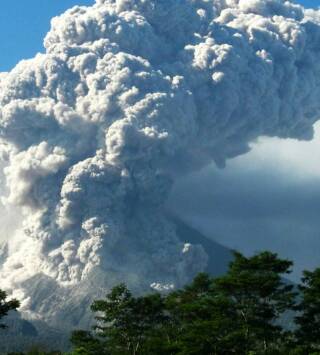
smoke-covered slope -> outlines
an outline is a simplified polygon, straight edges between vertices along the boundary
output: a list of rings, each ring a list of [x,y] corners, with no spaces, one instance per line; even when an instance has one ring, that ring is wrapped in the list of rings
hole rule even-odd
[[[0,333],[0,355],[6,355],[9,353],[25,353],[28,349],[32,349],[34,346],[44,350],[63,350],[67,351],[70,350],[69,334],[57,329],[52,328],[42,321],[28,321],[22,318],[19,313],[13,313],[4,321],[8,325],[8,329],[2,329]]]
[[[171,217],[176,227],[176,232],[181,242],[195,244],[200,244],[203,248],[208,257],[207,265],[205,270],[202,270],[213,276],[219,276],[223,274],[227,271],[229,264],[233,258],[232,251],[225,247],[214,241],[214,235],[210,235],[210,239],[204,235],[194,228],[188,225],[180,219]]]
[[[206,267],[208,257],[200,245],[183,243],[179,239],[173,222],[165,216],[163,205],[177,176],[200,168],[213,160],[221,167],[228,158],[247,152],[251,141],[262,135],[310,139],[313,131],[312,125],[319,118],[320,100],[320,16],[318,11],[307,11],[289,1],[275,0],[98,0],[93,7],[75,7],[52,21],[52,27],[45,40],[46,52],[19,64],[10,72],[0,74],[0,152],[6,166],[4,172],[7,188],[4,193],[4,204],[22,209],[23,225],[9,242],[7,253],[0,270],[1,286],[23,301],[22,310],[31,318],[45,318],[57,324],[68,310],[122,280],[136,290],[166,289],[182,285]]]
[[[97,284],[104,284],[103,280],[107,276],[99,273],[94,273],[87,289],[82,284],[79,290],[76,289],[71,299],[63,296],[61,290],[57,290],[58,286],[42,276],[31,281],[32,286],[29,292],[30,297],[33,300],[34,310],[39,313],[38,307],[47,304],[48,312],[53,311],[53,315],[49,314],[45,319],[47,323],[38,320],[28,321],[21,319],[19,313],[14,312],[5,320],[9,328],[7,330],[0,332],[0,354],[15,351],[22,351],[27,349],[34,345],[39,345],[47,349],[58,350],[68,350],[70,346],[69,340],[71,329],[81,328],[86,329],[92,325],[93,319],[89,307],[95,297],[104,297],[106,289],[97,288]],[[232,254],[230,250],[208,239],[195,229],[189,226],[179,219],[168,215],[169,219],[173,220],[176,226],[176,232],[181,242],[188,243],[201,244],[208,256],[208,264],[205,271],[215,276],[223,274],[227,269],[228,265],[232,258]],[[94,293],[90,287],[95,288]]]

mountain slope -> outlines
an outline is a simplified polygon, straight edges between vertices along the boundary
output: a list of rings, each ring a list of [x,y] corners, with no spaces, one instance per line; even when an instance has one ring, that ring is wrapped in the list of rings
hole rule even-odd
[[[107,290],[96,287],[105,279],[113,276],[103,274],[97,269],[95,273],[90,279],[89,285],[82,285],[71,298],[64,294],[53,281],[40,274],[34,277],[31,288],[29,290],[32,305],[31,308],[38,308],[37,301],[42,299],[42,307],[52,311],[52,303],[54,303],[55,317],[59,319],[60,324],[56,322],[51,324],[41,321],[26,320],[22,319],[19,313],[13,313],[7,318],[8,330],[0,331],[0,352],[16,351],[20,351],[32,345],[40,345],[52,350],[57,349],[68,349],[69,328],[87,328],[92,321],[92,316],[89,308],[94,298],[103,297]],[[201,244],[208,255],[208,265],[205,271],[215,276],[223,274],[227,269],[228,265],[232,258],[232,252],[228,249],[213,241],[208,239],[198,231],[181,220],[175,217],[170,217],[176,225],[178,236],[183,243]],[[96,297],[91,296],[92,288],[96,288]],[[48,313],[48,319],[50,319],[50,313]]]
[[[173,218],[175,224],[177,229],[177,233],[181,241],[186,242],[184,243],[198,244],[202,245],[208,256],[208,263],[207,268],[205,271],[214,276],[218,276],[226,272],[229,264],[232,259],[232,251],[218,243],[211,240],[206,237],[200,232],[192,227],[188,225],[180,219],[176,218]]]

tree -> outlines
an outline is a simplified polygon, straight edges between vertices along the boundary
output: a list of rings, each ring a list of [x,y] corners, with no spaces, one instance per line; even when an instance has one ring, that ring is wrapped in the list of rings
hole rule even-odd
[[[320,351],[320,268],[319,268],[312,272],[308,271],[304,271],[302,283],[299,287],[302,299],[296,309],[301,313],[296,317],[296,321],[298,328],[296,332],[296,336],[299,343],[301,345],[310,351]]]
[[[8,315],[9,311],[13,310],[17,310],[18,307],[19,309],[20,304],[18,300],[14,299],[7,301],[7,295],[5,291],[0,290],[0,320],[4,317]],[[6,328],[6,326],[2,323],[0,323],[0,328]]]
[[[171,333],[171,337],[175,336],[175,345],[176,353],[185,355],[198,354],[240,354],[243,349],[244,336],[236,323],[237,319],[236,311],[233,303],[230,298],[216,292],[214,285],[214,280],[208,274],[199,274],[190,285],[181,290],[171,293],[167,298],[167,308],[171,314],[172,324],[174,329]]]
[[[283,280],[283,275],[290,273],[290,269],[292,265],[291,261],[279,259],[277,255],[269,252],[263,252],[248,258],[235,251],[234,255],[235,259],[231,263],[227,274],[214,280],[214,288],[216,293],[228,298],[233,304],[236,315],[235,324],[242,333],[245,339],[243,347],[242,353],[246,354],[250,351],[257,351],[260,353],[274,353],[274,348],[278,348],[278,343],[282,341],[285,333],[281,326],[276,322],[283,313],[288,310],[293,309],[296,293],[292,291],[293,287]]]
[[[59,351],[46,351],[37,346],[32,346],[28,351],[24,352],[13,352],[7,354],[9,355],[63,355],[63,353]]]
[[[124,284],[117,286],[107,295],[105,300],[98,300],[94,302],[91,309],[98,314],[96,318],[99,324],[94,327],[95,335],[87,332],[74,332],[71,340],[77,350],[76,354],[91,354],[89,349],[93,349],[92,354],[97,354],[97,349],[99,349],[99,354],[117,354],[121,355],[128,354],[143,354],[147,348],[152,346],[148,341],[157,331],[161,324],[166,318],[163,299],[160,294],[153,294],[142,297],[133,297],[131,293]],[[81,353],[79,349],[83,349]]]
[[[234,259],[226,275],[215,279],[206,274],[199,274],[190,285],[166,295],[154,294],[138,297],[134,297],[124,284],[114,287],[104,300],[95,301],[91,308],[95,312],[98,323],[93,332],[73,332],[72,341],[75,347],[74,355],[91,355],[95,354],[110,355],[147,355],[151,354],[166,355],[177,355],[280,354],[280,348],[285,342],[286,332],[277,322],[284,312],[293,308],[295,295],[291,286],[282,279],[283,275],[290,272],[291,261],[279,259],[277,255],[266,251],[248,258],[239,253],[234,253]]]
[[[72,333],[71,339],[71,343],[74,345],[75,349],[72,353],[74,355],[94,355],[98,354],[103,355],[110,355],[110,352],[106,349],[104,345],[101,341],[100,339],[94,337],[91,333],[91,332],[81,330],[77,330]]]
[[[251,351],[258,353],[274,353],[285,334],[281,326],[276,323],[282,313],[293,307],[295,294],[292,290],[292,286],[283,281],[282,275],[290,272],[291,262],[279,259],[276,254],[264,252],[249,258],[235,251],[233,260],[226,275],[212,280],[208,275],[201,274],[196,277],[192,284],[168,296],[168,307],[177,320],[178,330],[177,336],[181,354],[247,354]]]

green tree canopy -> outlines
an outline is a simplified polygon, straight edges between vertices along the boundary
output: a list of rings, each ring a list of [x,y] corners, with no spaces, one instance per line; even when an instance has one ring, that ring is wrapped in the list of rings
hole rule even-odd
[[[289,273],[292,265],[290,261],[279,259],[277,255],[268,252],[264,252],[249,258],[239,253],[234,253],[234,260],[231,264],[226,275],[212,280],[208,275],[201,274],[196,277],[192,284],[179,291],[174,292],[167,297],[168,308],[179,324],[180,333],[178,337],[183,354],[200,354],[200,348],[203,354],[246,354],[250,351],[255,351],[261,353],[268,353],[278,347],[278,343],[284,337],[285,333],[281,326],[276,322],[283,312],[292,308],[294,303],[295,294],[292,290],[292,286],[283,281],[282,276]]]
[[[4,317],[8,315],[9,311],[13,310],[17,310],[18,307],[19,309],[20,304],[18,300],[14,299],[8,301],[7,299],[7,295],[5,291],[0,290],[0,320]],[[6,326],[2,323],[0,323],[0,328],[6,328]]]
[[[277,354],[280,342],[285,338],[286,333],[277,322],[282,314],[293,307],[295,294],[292,290],[292,286],[283,280],[283,276],[289,273],[292,265],[290,261],[280,259],[275,253],[263,252],[248,258],[239,253],[234,253],[234,258],[226,275],[214,279],[206,274],[199,274],[190,285],[166,295],[155,293],[135,298],[124,284],[120,285],[112,289],[105,299],[94,302],[91,309],[96,313],[97,324],[92,332],[74,331],[72,339],[75,349],[74,354],[130,355],[159,354],[201,355],[212,354]]]
[[[298,342],[311,352],[318,351],[320,354],[320,267],[312,272],[310,271],[304,271],[304,275],[302,279],[302,283],[299,287],[301,294],[301,301],[297,307],[297,309],[300,313],[296,318],[296,322],[298,326],[296,333]]]
[[[157,293],[141,297],[133,297],[131,293],[124,284],[122,284],[113,288],[111,292],[107,295],[105,300],[98,300],[93,303],[92,310],[97,313],[96,318],[98,322],[94,328],[96,337],[87,332],[74,332],[71,340],[78,349],[78,353],[81,354],[80,350],[85,354],[98,354],[107,354],[142,354],[148,347],[148,340],[156,334],[161,325],[165,323],[167,317],[164,312],[164,301],[162,296]]]
[[[293,308],[296,293],[292,291],[293,286],[287,282],[284,281],[283,276],[289,273],[292,265],[291,261],[281,259],[275,254],[268,252],[264,252],[249,258],[247,258],[241,254],[236,252],[234,261],[230,265],[228,273],[224,276],[214,280],[214,287],[216,293],[226,297],[232,302],[237,315],[237,327],[242,330],[245,338],[244,345],[245,345],[244,354],[251,350],[261,350],[261,344],[265,353],[284,336],[284,332],[281,326],[276,322],[284,312]]]

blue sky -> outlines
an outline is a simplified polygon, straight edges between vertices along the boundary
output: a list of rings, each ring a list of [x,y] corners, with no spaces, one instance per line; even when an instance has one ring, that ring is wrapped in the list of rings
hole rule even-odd
[[[94,0],[27,0],[29,1],[22,0],[20,1],[4,1],[1,3],[0,22],[0,71],[6,71],[10,69],[21,59],[33,57],[36,52],[43,51],[43,39],[50,27],[50,19],[55,16],[63,12],[67,9],[75,5],[89,5],[94,3]]]
[[[50,19],[54,16],[75,5],[89,5],[94,3],[94,0],[27,0],[29,1],[22,0],[20,1],[3,1],[1,5],[0,20],[0,71],[6,71],[12,68],[19,60],[32,57],[39,51],[43,51],[42,43],[45,35],[49,29],[50,25]],[[313,7],[320,6],[320,0],[301,0],[300,2],[309,7]]]

